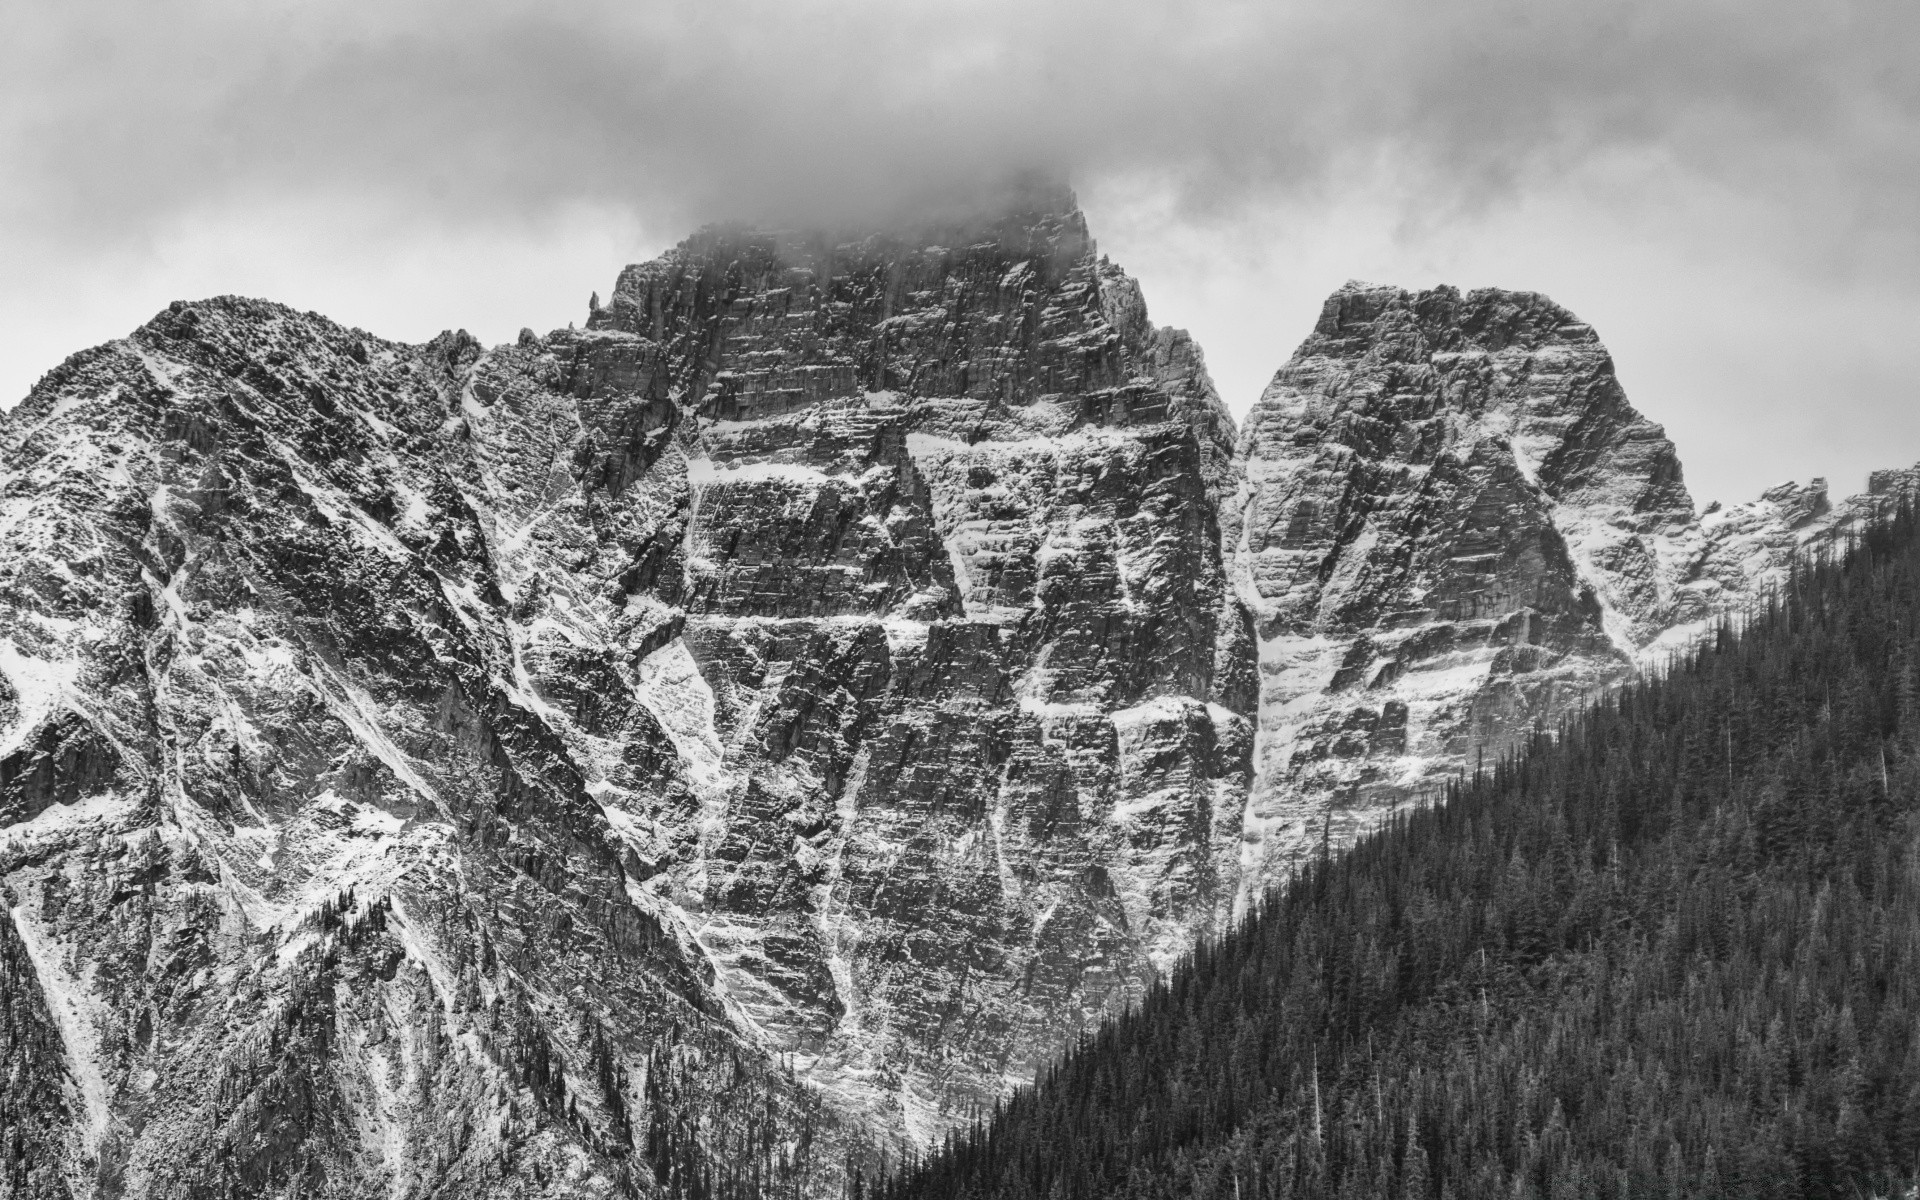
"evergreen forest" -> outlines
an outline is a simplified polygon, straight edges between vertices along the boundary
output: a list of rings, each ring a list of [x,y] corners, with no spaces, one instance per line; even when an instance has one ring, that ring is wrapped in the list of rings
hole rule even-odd
[[[1086,1038],[1040,1081],[906,1172],[853,1184],[866,1200],[1105,1200],[1110,1197],[1339,1200],[1824,1199],[1907,1196],[1920,1170],[1920,522],[1904,510],[1866,533],[1843,557],[1801,564],[1769,603],[1652,676],[1635,681],[1452,790],[1442,803],[1404,814],[1345,854],[1323,858],[1276,891],[1233,933],[1202,948],[1137,1008]]]

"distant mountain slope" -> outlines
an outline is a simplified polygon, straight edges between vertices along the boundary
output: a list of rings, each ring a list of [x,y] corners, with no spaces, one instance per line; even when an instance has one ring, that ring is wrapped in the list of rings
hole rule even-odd
[[[1820,562],[1789,577],[1776,603],[1653,680],[1630,685],[1555,737],[1542,736],[1435,807],[1397,820],[1344,856],[1315,862],[1233,935],[1203,948],[1137,1011],[1104,1029],[976,1133],[878,1194],[906,1197],[1469,1197],[1835,1197],[1904,1195],[1920,1174],[1920,522],[1906,512],[1869,532],[1844,563]]]

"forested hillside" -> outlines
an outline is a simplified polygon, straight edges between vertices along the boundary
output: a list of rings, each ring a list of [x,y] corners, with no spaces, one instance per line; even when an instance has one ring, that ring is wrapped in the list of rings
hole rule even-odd
[[[1920,556],[1920,524],[1904,513],[1872,531],[1844,560],[1803,565],[1773,604],[1657,677],[1626,688],[1581,718],[1357,846],[1302,873],[1229,938],[1203,949],[1135,1012],[1107,1027],[973,1133],[904,1175],[863,1184],[890,1200],[1005,1197],[1454,1197],[1848,1197],[1905,1194],[1920,1161]]]

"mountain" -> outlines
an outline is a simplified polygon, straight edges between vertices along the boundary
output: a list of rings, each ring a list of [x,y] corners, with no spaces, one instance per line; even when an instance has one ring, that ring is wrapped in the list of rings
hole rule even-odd
[[[1100,257],[1069,200],[1050,196],[1051,206],[989,226],[841,243],[798,235],[716,230],[622,276],[585,337],[648,357],[630,385],[674,398],[660,458],[646,478],[672,531],[653,537],[625,604],[659,613],[659,644],[635,664],[634,684],[689,768],[683,790],[635,787],[601,799],[633,817],[621,829],[637,889],[704,948],[743,1028],[870,1126],[923,1141],[1032,1073],[1077,1029],[1133,999],[1213,920],[1213,811],[1243,793],[1251,738],[1247,650],[1219,561],[1216,509],[1232,454],[1232,426],[1188,338],[1150,326],[1137,284]],[[497,441],[519,444],[528,424],[503,417]]]
[[[663,1173],[706,1158],[693,1130],[751,1170],[792,1172],[790,1143],[819,1125],[811,1096],[763,1056],[744,1056],[707,963],[669,922],[630,895],[595,772],[655,773],[671,750],[634,703],[603,694],[593,760],[534,682],[531,645],[511,608],[532,586],[496,566],[504,532],[486,497],[516,485],[467,427],[483,351],[461,336],[401,347],[269,304],[230,299],[173,307],[127,339],[68,359],[7,417],[0,565],[6,732],[0,777],[6,920],[0,922],[7,1058],[30,1085],[6,1094],[14,1196],[365,1194],[606,1194],[645,1176],[636,1147]],[[790,1145],[780,1156],[748,1149],[776,1129]]]
[[[872,1190],[887,1200],[1150,1197],[1418,1200],[1465,1196],[1777,1198],[1910,1197],[1920,1179],[1920,679],[1920,524],[1909,505],[1868,527],[1846,555],[1801,565],[1740,630],[1729,623],[1651,678],[1635,681],[1448,792],[1442,803],[1396,817],[1344,855],[1313,861],[1221,942],[1205,944],[1138,1008],[1081,1043],[1040,1081],[916,1170]]]
[[[852,241],[715,229],[623,277],[586,326],[487,350],[461,333],[406,347],[260,301],[179,303],[128,338],[74,357],[43,380],[0,429],[0,621],[6,739],[0,750],[9,1060],[62,1107],[10,1122],[26,1196],[458,1190],[462,1195],[832,1188],[843,1155],[899,1150],[1031,1074],[1077,1028],[1133,999],[1212,921],[1212,810],[1243,793],[1250,739],[1244,666],[1217,548],[1216,502],[1231,459],[1231,426],[1189,339],[1148,325],[1138,287],[1096,252],[1068,198],[990,224]]]
[[[1593,331],[1531,294],[1345,287],[1237,434],[1188,336],[1151,325],[1139,286],[1099,253],[1069,193],[1039,187],[994,216],[856,236],[715,226],[621,276],[581,327],[487,348],[461,332],[406,346],[257,300],[178,303],[126,338],[67,359],[0,424],[0,1056],[14,1081],[0,1101],[9,1195],[823,1195],[968,1121],[1126,1007],[1320,848],[1336,849],[1768,589],[1796,550],[1841,541],[1917,481],[1891,472],[1868,498],[1831,506],[1819,486],[1696,517],[1670,443],[1627,404]]]
[[[1248,414],[1235,461],[1242,474],[1222,525],[1228,568],[1255,627],[1261,674],[1254,784],[1242,818],[1240,910],[1327,845],[1344,846],[1401,804],[1432,799],[1451,780],[1643,666],[1654,665],[1700,636],[1718,614],[1748,605],[1778,585],[1794,555],[1839,545],[1917,484],[1914,470],[1875,473],[1868,495],[1831,506],[1824,481],[1772,488],[1757,502],[1696,516],[1673,443],[1629,404],[1593,328],[1539,294],[1498,290],[1420,292],[1351,282],[1328,299],[1314,330]]]

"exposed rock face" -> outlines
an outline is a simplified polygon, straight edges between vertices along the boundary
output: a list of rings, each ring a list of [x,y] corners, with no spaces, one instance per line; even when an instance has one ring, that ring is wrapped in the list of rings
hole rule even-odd
[[[1914,491],[1913,471],[1877,473],[1871,494],[1832,509],[1822,482],[1774,487],[1760,501],[1696,518],[1671,441],[1629,405],[1594,330],[1539,294],[1442,288],[1420,293],[1354,282],[1330,297],[1313,332],[1248,415],[1238,451],[1244,479],[1223,523],[1229,567],[1256,623],[1262,672],[1255,782],[1244,813],[1239,899],[1285,874],[1303,855],[1346,844],[1400,803],[1432,796],[1447,779],[1641,664],[1654,663],[1775,582],[1797,550],[1840,537],[1899,493]]]
[[[1068,197],[1048,194],[992,222],[856,240],[716,229],[625,273],[586,326],[486,350],[461,333],[406,347],[269,304],[229,299],[175,306],[127,339],[69,359],[0,424],[0,1189],[0,1196],[371,1195],[835,1194],[845,1165],[924,1141],[1023,1080],[1079,1030],[1125,1003],[1299,854],[1334,845],[1763,588],[1797,547],[1838,537],[1920,479],[1896,472],[1844,506],[1796,486],[1696,521],[1670,443],[1627,405],[1594,333],[1537,295],[1345,288],[1236,437],[1190,340],[1149,324],[1138,286],[1097,253]]]
[[[520,485],[469,425],[482,351],[460,336],[400,347],[265,303],[227,300],[175,307],[127,339],[75,357],[45,379],[0,429],[0,671],[8,681],[0,776],[4,1048],[37,1093],[60,1097],[2,1135],[28,1146],[26,1195],[603,1194],[706,1161],[699,1138],[747,1171],[791,1171],[771,1150],[748,1149],[763,1131],[790,1140],[819,1125],[810,1094],[740,1046],[697,945],[629,892],[619,841],[594,793],[608,771],[665,778],[681,768],[643,707],[611,687],[599,693],[588,733],[560,718],[529,667],[536,621],[571,629],[560,598],[534,609],[516,566],[572,551],[553,544],[512,555],[515,526],[487,501]],[[622,504],[550,488],[617,537],[651,527],[645,492]],[[608,637],[646,637],[653,626],[595,593],[590,534],[582,570],[556,591],[611,612]],[[570,677],[584,680],[601,660],[583,653]]]
[[[38,1164],[12,1180],[18,1194],[583,1194],[684,1189],[699,1170],[818,1192],[834,1188],[843,1155],[923,1138],[1023,1078],[1085,1023],[1127,1002],[1213,919],[1216,810],[1235,811],[1250,764],[1250,649],[1220,566],[1216,517],[1233,431],[1190,341],[1149,325],[1137,287],[1095,252],[1071,203],[1050,203],[984,227],[846,243],[721,230],[628,273],[588,326],[486,351],[462,334],[407,348],[257,301],[178,305],[127,339],[68,360],[0,426],[0,801],[5,1053],[22,1083],[5,1136]]]
[[[840,244],[790,235],[711,232],[622,277],[585,341],[632,356],[684,420],[647,479],[674,508],[670,566],[634,583],[627,605],[660,613],[658,647],[633,667],[638,693],[693,768],[683,790],[609,789],[601,800],[633,815],[623,829],[641,889],[708,952],[741,1024],[870,1125],[924,1139],[1031,1073],[1080,1028],[1139,993],[1214,918],[1216,822],[1235,813],[1249,769],[1251,651],[1220,567],[1216,513],[1231,454],[1232,426],[1186,336],[1150,327],[1137,285],[1095,253],[1080,216],[1064,205],[984,227]]]
[[[1670,621],[1681,600],[1662,561],[1693,515],[1671,442],[1627,404],[1594,332],[1542,297],[1508,292],[1421,292],[1350,284],[1330,298],[1314,331],[1250,413],[1239,449],[1245,475],[1227,549],[1258,632],[1263,673],[1256,783],[1245,816],[1245,890],[1260,886],[1327,839],[1341,845],[1394,804],[1430,793],[1466,760],[1620,672],[1632,651]]]

